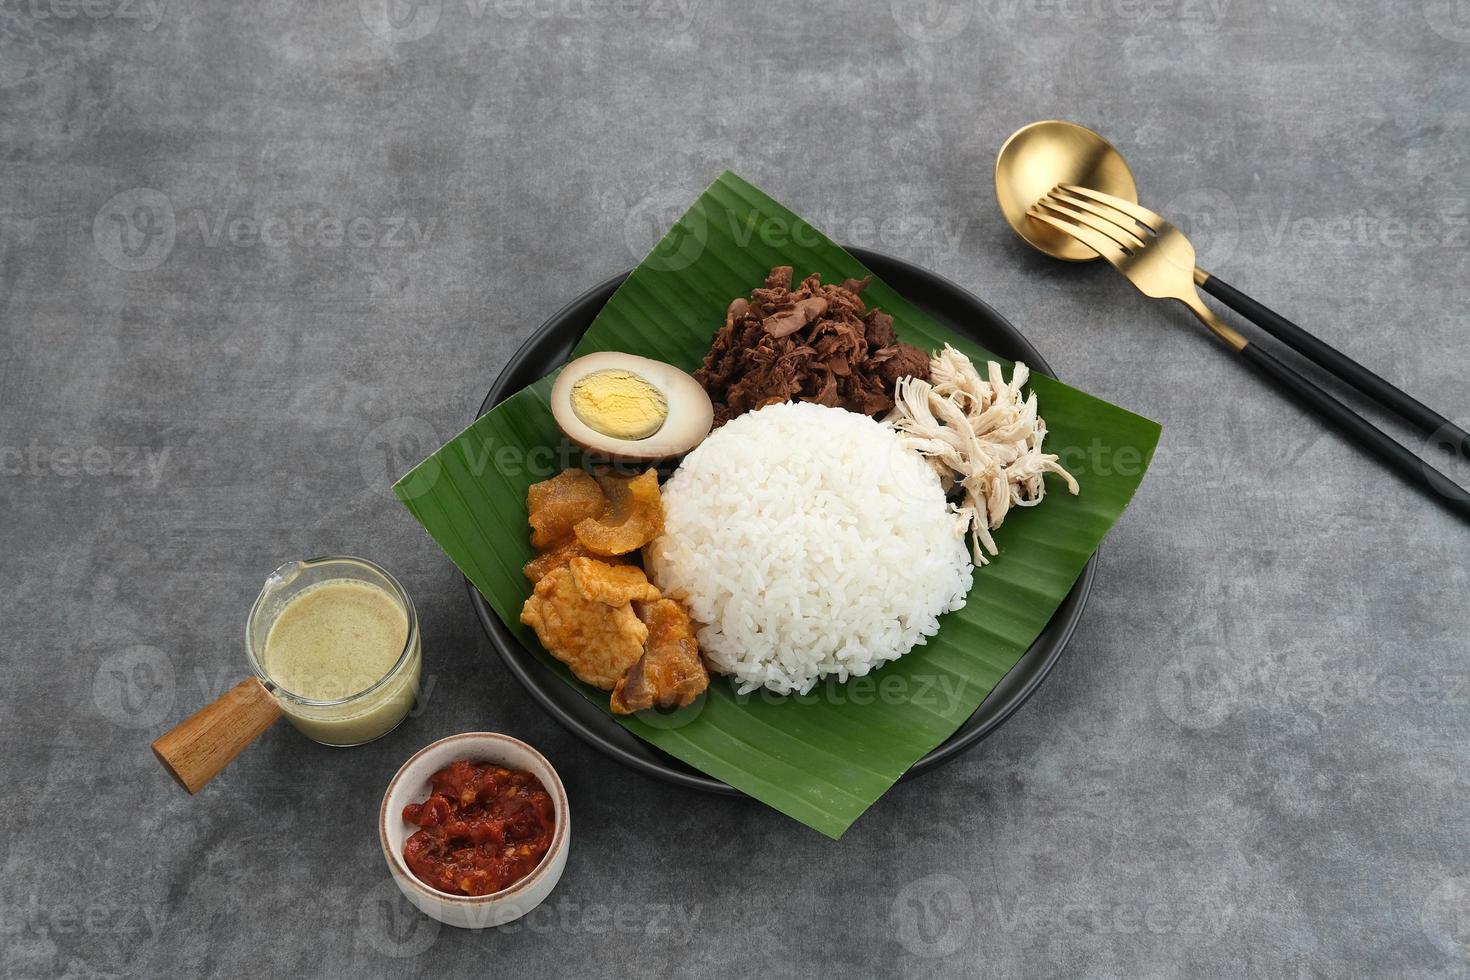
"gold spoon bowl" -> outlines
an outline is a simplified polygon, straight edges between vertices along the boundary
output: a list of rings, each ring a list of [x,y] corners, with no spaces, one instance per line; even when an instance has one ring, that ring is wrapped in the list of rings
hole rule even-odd
[[[1098,133],[1075,123],[1047,119],[1027,125],[1009,136],[998,154],[994,176],[996,196],[1005,220],[1022,239],[1044,254],[1067,261],[1084,262],[1097,259],[1099,254],[1076,238],[1030,217],[1026,213],[1059,184],[1079,185],[1137,204],[1138,194],[1134,176],[1118,150]]]

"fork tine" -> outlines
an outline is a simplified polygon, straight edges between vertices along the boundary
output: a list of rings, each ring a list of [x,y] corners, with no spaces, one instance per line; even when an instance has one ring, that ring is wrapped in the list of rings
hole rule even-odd
[[[1088,227],[1044,213],[1038,206],[1034,206],[1026,212],[1032,218],[1043,222],[1082,242],[1111,263],[1115,264],[1128,256],[1127,252],[1112,239]]]
[[[1104,234],[1126,249],[1131,250],[1141,249],[1145,242],[1133,231],[1097,213],[1090,208],[1083,209],[1066,204],[1059,196],[1052,194],[1042,199],[1038,204],[1052,211],[1063,214]]]
[[[1091,199],[1114,208],[1156,232],[1163,226],[1168,224],[1161,216],[1139,205],[1117,197],[1074,184],[1060,184],[1059,188],[1070,193]]]
[[[1049,193],[1043,200],[1059,202],[1089,213],[1116,227],[1127,235],[1131,241],[1123,242],[1131,247],[1142,247],[1145,243],[1145,236],[1150,238],[1154,237],[1152,230],[1147,228],[1131,216],[1107,205],[1096,203],[1058,189]]]

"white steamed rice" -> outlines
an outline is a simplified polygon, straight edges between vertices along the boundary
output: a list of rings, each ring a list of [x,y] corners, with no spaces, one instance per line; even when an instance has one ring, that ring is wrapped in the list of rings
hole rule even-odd
[[[859,676],[902,655],[937,631],[939,614],[961,607],[972,582],[972,567],[962,533],[935,472],[888,427],[857,413],[805,403],[784,403],[743,415],[715,431],[685,459],[663,488],[665,531],[646,551],[651,577],[660,588],[684,601],[697,625],[699,643],[716,669],[733,676],[741,694],[763,687],[779,693],[806,692],[821,678]]]

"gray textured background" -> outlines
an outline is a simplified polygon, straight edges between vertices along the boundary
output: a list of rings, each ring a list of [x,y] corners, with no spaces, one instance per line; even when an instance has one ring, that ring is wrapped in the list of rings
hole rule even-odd
[[[998,219],[988,175],[1004,135],[1035,118],[1070,117],[1106,132],[1127,152],[1147,201],[1188,228],[1210,267],[1466,423],[1470,418],[1465,280],[1470,271],[1470,11],[1461,0],[1295,4],[1245,0],[903,0],[849,6],[698,0],[445,0],[387,14],[383,2],[7,0],[0,9],[0,577],[3,647],[0,972],[10,975],[655,975],[788,976],[830,969],[852,976],[1465,976],[1470,970],[1466,530],[1266,389],[1179,310],[1149,304],[1105,267],[1064,267],[1025,250]],[[509,352],[569,296],[630,264],[675,211],[729,166],[841,238],[911,258],[975,290],[1020,325],[1065,379],[1165,423],[1156,466],[1104,548],[1097,588],[1069,654],[1035,698],[997,735],[947,769],[895,789],[836,844],[756,804],[694,795],[624,772],[582,746],[527,700],[488,650],[451,565],[385,491],[386,481],[466,421]],[[432,688],[425,712],[377,745],[333,752],[277,727],[195,800],[185,798],[152,761],[147,741],[242,674],[241,621],[265,573],[285,558],[340,550],[383,560],[418,598]],[[519,929],[481,935],[439,930],[393,903],[372,820],[385,781],[411,751],[441,735],[485,727],[527,738],[559,765],[575,804],[575,847],[552,909]],[[326,217],[355,237],[332,248]]]

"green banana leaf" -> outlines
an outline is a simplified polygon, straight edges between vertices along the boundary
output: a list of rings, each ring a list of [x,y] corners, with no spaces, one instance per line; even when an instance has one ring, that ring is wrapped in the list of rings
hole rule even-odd
[[[1046,444],[1081,481],[1082,493],[1073,498],[1055,478],[1043,505],[1012,512],[996,536],[1002,554],[977,572],[966,607],[946,616],[929,642],[865,678],[820,686],[806,696],[736,695],[730,682],[717,676],[704,699],[671,715],[616,717],[619,723],[665,752],[835,839],[904,772],[962,725],[1038,636],[1140,484],[1161,432],[1158,424],[1035,373],[1031,383],[1049,428]],[[818,271],[830,283],[870,274],[859,261],[794,214],[729,171],[709,187],[614,294],[577,347],[576,354],[616,349],[666,361],[691,371],[699,365],[731,299],[748,294],[774,265],[794,265],[797,278]],[[552,671],[607,711],[608,694],[577,682],[518,620],[531,586],[519,569],[533,554],[528,539],[526,489],[571,463],[548,403],[550,376],[501,403],[401,479],[394,491],[518,638]],[[979,361],[993,356],[936,322],[875,277],[863,298],[893,315],[899,337],[928,350],[951,343]]]

